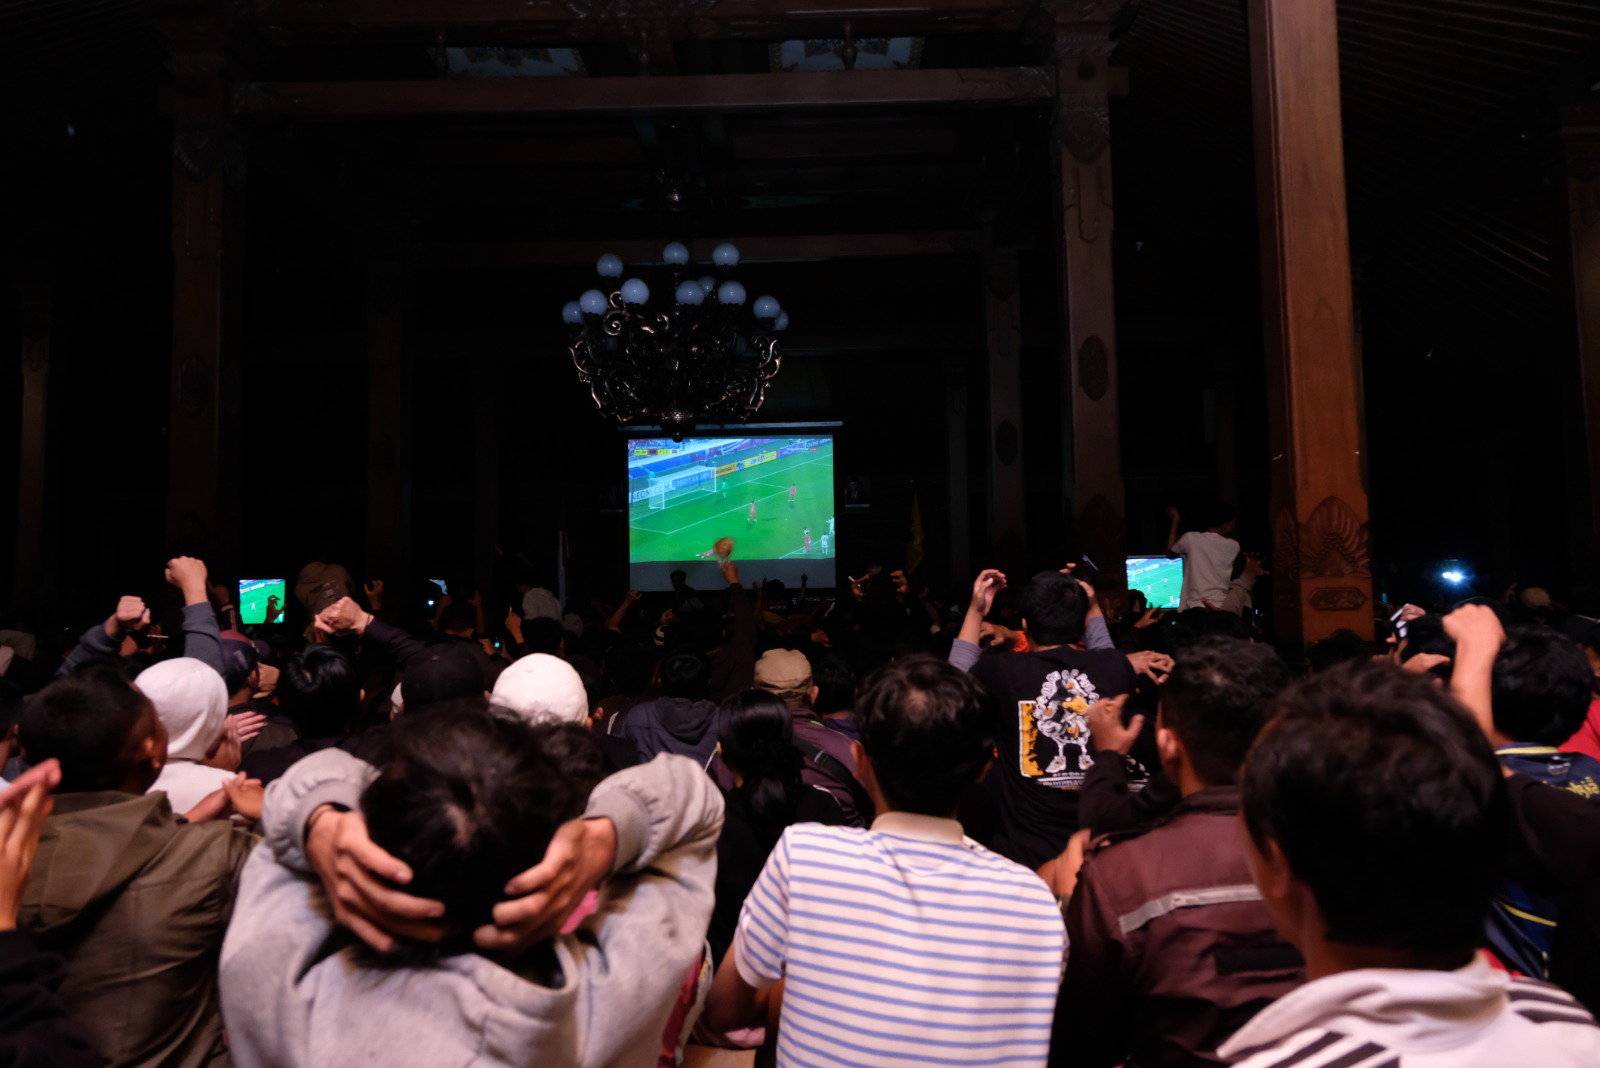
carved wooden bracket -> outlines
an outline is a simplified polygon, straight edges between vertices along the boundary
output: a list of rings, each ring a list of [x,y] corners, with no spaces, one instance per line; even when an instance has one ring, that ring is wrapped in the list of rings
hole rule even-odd
[[[1275,569],[1282,578],[1322,578],[1365,577],[1370,574],[1370,541],[1368,525],[1361,523],[1353,509],[1339,497],[1328,496],[1314,509],[1305,523],[1297,523],[1287,509],[1280,509],[1273,520]]]

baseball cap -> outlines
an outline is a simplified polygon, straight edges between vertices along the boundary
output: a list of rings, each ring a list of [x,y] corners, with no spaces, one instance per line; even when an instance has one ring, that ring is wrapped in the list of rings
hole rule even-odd
[[[754,666],[754,687],[780,695],[802,694],[808,692],[812,685],[812,673],[809,661],[804,654],[794,650],[772,649],[764,653]]]
[[[492,703],[532,724],[587,724],[589,712],[587,695],[580,676],[569,664],[557,657],[536,652],[521,658],[502,671],[493,689]]]
[[[527,591],[522,601],[522,614],[525,619],[531,619],[545,617],[560,621],[564,613],[560,601],[552,592],[544,588],[534,588]]]
[[[403,708],[413,711],[423,706],[459,698],[481,696],[486,687],[482,668],[465,647],[457,645],[432,646],[413,657],[407,665],[401,685]]]
[[[317,561],[307,564],[298,574],[294,588],[294,596],[313,615],[332,605],[347,594],[351,586],[349,574],[342,565]]]

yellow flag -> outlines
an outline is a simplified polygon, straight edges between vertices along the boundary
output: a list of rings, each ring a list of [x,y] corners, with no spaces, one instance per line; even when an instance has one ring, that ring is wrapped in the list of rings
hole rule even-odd
[[[914,492],[911,514],[911,524],[910,537],[906,549],[905,573],[910,576],[924,560],[924,530],[920,510],[920,499]]]

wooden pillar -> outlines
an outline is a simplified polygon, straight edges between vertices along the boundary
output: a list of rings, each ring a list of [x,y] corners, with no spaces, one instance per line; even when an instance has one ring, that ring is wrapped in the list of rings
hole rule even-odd
[[[183,52],[172,56],[174,129],[172,187],[173,332],[169,478],[167,512],[168,551],[201,554],[217,579],[237,574],[240,510],[238,459],[240,326],[239,311],[243,232],[244,153],[228,118],[221,52]]]
[[[30,606],[51,592],[48,576],[45,507],[48,381],[51,332],[51,295],[49,285],[29,283],[22,287],[21,405],[18,448],[18,484],[14,602]]]
[[[1126,501],[1120,449],[1119,399],[1113,265],[1114,212],[1109,107],[1112,18],[1121,3],[1106,3],[1085,22],[1083,2],[1044,4],[1056,19],[1057,109],[1051,148],[1056,177],[1060,234],[1062,439],[1066,527],[1071,533],[1069,551],[1088,555],[1101,570],[1100,591],[1115,610],[1125,599]]]
[[[367,529],[365,543],[365,567],[368,578],[381,578],[397,597],[403,595],[411,581],[412,515],[413,372],[410,333],[411,278],[408,267],[396,262],[377,262],[369,265],[367,302],[368,435],[367,472]]]
[[[965,361],[958,355],[945,360],[945,400],[946,422],[949,557],[950,581],[957,588],[972,577],[970,554],[971,539],[969,509],[968,440],[967,367]]]
[[[1339,79],[1336,0],[1249,0],[1264,306],[1268,421],[1272,478],[1274,601],[1277,635],[1281,642],[1315,641],[1346,627],[1369,639],[1374,631],[1366,496],[1360,452],[1360,392],[1355,353]]]
[[[1021,321],[1017,257],[1015,251],[989,251],[984,259],[987,337],[989,420],[989,548],[993,565],[1010,571],[1022,567],[1026,559],[1023,451],[1021,425]]]
[[[1573,300],[1572,332],[1576,345],[1568,417],[1562,420],[1569,434],[1567,451],[1574,469],[1569,476],[1571,551],[1575,579],[1592,582],[1600,578],[1600,102],[1589,102],[1569,108],[1564,116],[1561,173]]]

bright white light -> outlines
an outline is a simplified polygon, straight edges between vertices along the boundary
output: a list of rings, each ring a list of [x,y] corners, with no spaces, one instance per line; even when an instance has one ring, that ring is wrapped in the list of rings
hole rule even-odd
[[[1465,581],[1465,576],[1463,572],[1457,570],[1443,571],[1440,578],[1453,584],[1459,584]]]

